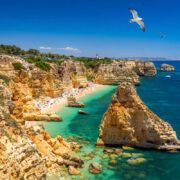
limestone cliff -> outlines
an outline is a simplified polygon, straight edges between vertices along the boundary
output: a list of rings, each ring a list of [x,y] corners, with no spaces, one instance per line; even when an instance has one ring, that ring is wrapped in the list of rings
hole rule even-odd
[[[161,65],[159,70],[162,71],[174,71],[175,69],[172,65],[164,64]]]
[[[65,83],[69,82],[69,84],[71,84],[73,88],[80,88],[87,87],[89,85],[87,80],[86,73],[86,69],[83,63],[81,62],[70,60],[69,61],[65,61],[59,66],[58,71],[61,76],[62,76],[63,83]]]
[[[137,61],[136,63],[136,67],[134,68],[138,75],[143,76],[154,76],[158,73],[157,72],[156,68],[153,62],[145,61]]]
[[[5,180],[10,179],[14,180],[19,179],[28,179],[26,180],[35,179],[45,179],[47,171],[46,166],[46,161],[44,157],[37,151],[36,147],[28,137],[26,131],[21,127],[23,126],[13,118],[9,114],[12,109],[12,105],[10,102],[10,98],[11,98],[9,90],[1,80],[0,89],[0,144],[0,179]]]
[[[54,121],[59,120],[57,116],[47,115],[40,114],[39,110],[35,107],[33,100],[36,98],[53,97],[57,97],[61,95],[64,91],[68,90],[72,90],[72,88],[77,88],[84,87],[88,86],[88,83],[86,75],[86,69],[83,63],[70,60],[68,60],[60,65],[55,63],[51,63],[51,69],[49,72],[41,70],[42,69],[37,68],[34,64],[30,64],[20,58],[12,56],[0,55],[0,75],[3,75],[10,79],[9,85],[9,89],[11,94],[11,99],[15,106],[11,113],[17,118],[18,118],[19,122],[23,122],[26,120],[46,120],[46,121],[50,120]],[[19,62],[24,66],[21,70],[14,70],[12,63]]]
[[[180,149],[180,143],[177,138],[175,133],[169,123],[165,122],[156,115],[146,107],[137,94],[135,88],[132,84],[128,83],[122,83],[118,88],[115,94],[113,95],[111,103],[107,111],[104,115],[101,123],[99,133],[99,137],[97,141],[97,145],[113,145],[111,146],[120,145],[126,145],[143,148],[151,148],[165,150]]]
[[[111,64],[102,64],[95,70],[94,75],[94,82],[96,83],[108,85],[117,85],[123,82],[130,82],[136,85],[137,85],[140,83],[139,80],[139,76],[134,72],[133,68],[135,65],[134,61],[115,61]]]
[[[62,168],[62,165],[67,165],[67,163],[74,163],[69,159],[72,157],[72,153],[74,149],[80,148],[80,146],[74,143],[68,143],[60,136],[53,139],[46,133],[42,127],[37,125],[29,126],[24,126],[14,117],[9,114],[11,110],[13,105],[10,103],[11,95],[9,91],[9,87],[0,79],[0,141],[0,179],[5,180],[12,179],[10,180],[22,179],[33,180],[45,180],[47,174],[51,174],[55,172],[61,172]]]
[[[95,83],[110,85],[115,84],[113,85],[118,85],[123,82],[130,82],[136,85],[139,85],[140,83],[139,76],[155,76],[157,72],[156,68],[153,62],[147,62],[135,60],[114,60],[113,63],[109,64],[102,64],[100,65],[96,68],[88,72],[89,76],[91,76]]]

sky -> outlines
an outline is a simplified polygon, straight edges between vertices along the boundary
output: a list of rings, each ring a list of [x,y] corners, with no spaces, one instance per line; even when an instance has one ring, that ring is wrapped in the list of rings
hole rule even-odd
[[[0,44],[16,45],[24,49],[34,48],[38,49],[42,52],[50,52],[54,53],[78,56],[94,56],[97,54],[107,57],[155,57],[180,58],[180,15],[179,10],[180,4],[180,0],[93,0],[0,0]],[[147,32],[144,33],[136,23],[130,23],[129,21],[132,17],[132,15],[128,9],[129,7],[138,11],[138,15],[143,18]],[[166,38],[160,38],[158,32],[167,33]]]

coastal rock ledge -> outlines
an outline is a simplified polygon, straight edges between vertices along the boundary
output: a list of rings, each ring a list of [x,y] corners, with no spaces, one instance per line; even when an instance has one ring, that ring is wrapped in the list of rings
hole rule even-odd
[[[103,116],[100,127],[99,133],[99,137],[97,141],[97,146],[116,146],[123,145],[141,148],[145,148],[163,150],[169,151],[174,150],[180,150],[180,141],[178,141],[176,134],[169,123],[165,122],[147,108],[138,95],[137,95],[135,87],[130,83],[122,83],[117,89],[115,94],[113,95],[111,103],[107,111]]]

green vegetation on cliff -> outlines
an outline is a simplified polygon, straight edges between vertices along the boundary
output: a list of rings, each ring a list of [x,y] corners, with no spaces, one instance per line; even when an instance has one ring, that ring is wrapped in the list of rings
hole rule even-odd
[[[14,55],[24,55],[25,53],[25,51],[18,47],[14,45],[5,45],[1,44],[0,47],[0,52],[1,54]]]
[[[0,74],[0,79],[2,79],[8,86],[10,81],[10,80],[7,76]]]
[[[88,68],[94,68],[101,64],[111,64],[112,62],[112,60],[108,58],[100,59],[85,57],[74,57],[72,58],[78,61],[83,62],[87,69]]]
[[[48,61],[40,57],[31,56],[27,58],[24,59],[29,63],[35,63],[35,66],[41,69],[41,70],[50,71],[51,67],[47,62]]]
[[[12,63],[13,66],[15,70],[21,70],[22,68],[22,64],[19,62],[15,63]]]
[[[12,45],[0,45],[0,54],[3,54],[20,56],[30,63],[35,63],[36,66],[43,70],[49,71],[51,68],[52,67],[48,64],[51,63],[58,63],[59,65],[64,61],[70,59],[74,59],[72,60],[83,62],[87,69],[88,68],[94,68],[100,65],[101,64],[108,64],[112,63],[112,59],[107,58],[101,59],[94,58],[88,57],[78,57],[62,55],[50,53],[41,53],[39,50],[35,49],[23,50],[20,48],[16,46]]]
[[[26,50],[21,49],[21,48],[14,45],[5,45],[1,44],[0,47],[0,54],[13,55],[25,57],[28,57],[32,55],[33,56],[37,56],[48,60],[52,60],[52,59],[56,60],[61,59],[65,60],[69,58],[68,56],[64,55],[55,54],[49,53],[41,53],[39,50],[35,49],[30,49],[26,51]]]

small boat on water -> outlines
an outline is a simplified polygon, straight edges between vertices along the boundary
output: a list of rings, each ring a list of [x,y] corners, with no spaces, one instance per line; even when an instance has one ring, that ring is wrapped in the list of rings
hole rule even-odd
[[[167,75],[164,77],[171,78],[171,76],[169,75]]]

